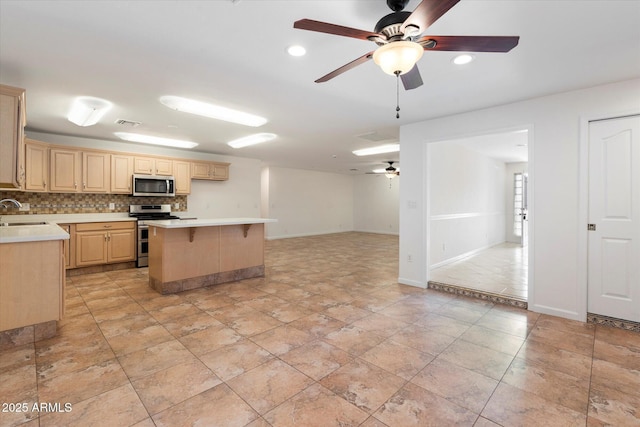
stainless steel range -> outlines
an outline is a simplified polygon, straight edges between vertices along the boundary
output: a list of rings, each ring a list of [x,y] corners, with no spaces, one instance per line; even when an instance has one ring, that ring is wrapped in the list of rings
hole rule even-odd
[[[148,226],[145,221],[154,220],[175,219],[179,219],[179,217],[171,214],[171,204],[162,204],[160,205],[130,205],[130,209],[129,216],[137,218],[137,267],[144,267],[148,266]]]

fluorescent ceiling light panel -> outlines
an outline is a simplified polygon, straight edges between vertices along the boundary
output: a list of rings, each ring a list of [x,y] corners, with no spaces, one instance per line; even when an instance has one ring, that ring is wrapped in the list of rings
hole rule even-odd
[[[172,139],[152,136],[134,133],[120,132],[116,132],[115,135],[124,140],[134,142],[158,145],[181,148],[193,148],[199,144],[194,142],[189,141]]]
[[[396,152],[400,152],[400,144],[386,144],[380,146],[363,149],[353,151],[351,152],[357,156],[363,156],[379,154]]]
[[[452,62],[457,65],[463,65],[467,64],[471,62],[475,59],[475,56],[471,54],[461,54],[453,58]]]
[[[265,142],[273,139],[277,136],[272,133],[258,133],[234,140],[227,143],[230,146],[234,148],[240,148]]]
[[[79,97],[74,100],[71,109],[67,117],[68,120],[77,125],[84,127],[94,125],[101,119],[108,110],[112,107],[112,103],[103,99],[91,97]]]
[[[159,102],[170,108],[179,111],[230,122],[253,127],[258,127],[263,125],[267,122],[266,118],[227,108],[199,101],[175,96],[162,96]]]

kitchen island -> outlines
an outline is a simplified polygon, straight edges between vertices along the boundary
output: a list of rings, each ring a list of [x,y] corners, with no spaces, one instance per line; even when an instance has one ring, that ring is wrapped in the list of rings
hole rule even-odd
[[[149,286],[162,294],[169,294],[237,280],[264,276],[264,224],[277,221],[273,219],[253,218],[222,218],[218,219],[171,220],[146,221],[149,227]]]

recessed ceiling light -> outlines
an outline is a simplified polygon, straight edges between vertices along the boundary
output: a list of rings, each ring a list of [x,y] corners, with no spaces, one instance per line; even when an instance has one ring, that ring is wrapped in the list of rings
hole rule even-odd
[[[264,125],[268,120],[262,117],[216,105],[190,99],[174,96],[162,96],[159,102],[170,108],[179,111],[198,115],[244,125],[254,127],[258,127]]]
[[[365,156],[370,155],[387,153],[396,152],[400,151],[400,144],[386,144],[380,146],[363,149],[353,151],[351,152],[357,156]]]
[[[453,58],[452,62],[457,65],[462,65],[467,64],[471,62],[475,59],[475,56],[471,54],[462,54]]]
[[[67,119],[76,125],[84,127],[94,125],[101,119],[108,110],[112,107],[112,103],[106,100],[98,98],[84,96],[76,98],[68,115]]]
[[[134,142],[158,145],[174,147],[181,148],[193,148],[199,144],[191,141],[173,139],[151,136],[142,134],[121,132],[116,132],[115,135],[124,140]]]
[[[296,57],[304,56],[306,54],[306,50],[303,46],[297,45],[292,45],[287,48],[287,51],[289,55]]]
[[[258,133],[244,137],[226,143],[230,146],[234,148],[240,148],[261,143],[269,141],[277,137],[272,133]]]

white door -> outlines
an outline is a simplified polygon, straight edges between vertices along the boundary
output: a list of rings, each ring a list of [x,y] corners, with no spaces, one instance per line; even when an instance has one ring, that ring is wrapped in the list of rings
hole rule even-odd
[[[640,321],[640,115],[592,122],[589,126],[589,183],[588,280],[588,312],[633,321]]]

